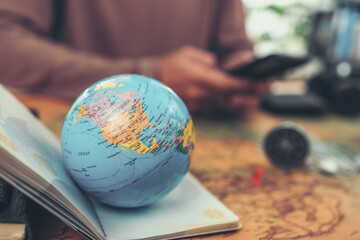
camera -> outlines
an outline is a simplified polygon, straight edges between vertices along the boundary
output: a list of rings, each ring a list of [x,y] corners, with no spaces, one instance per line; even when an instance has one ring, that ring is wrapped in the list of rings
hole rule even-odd
[[[340,1],[334,11],[318,12],[311,18],[312,28],[309,39],[309,53],[314,56],[318,57],[324,65],[324,70],[320,73],[308,80],[308,88],[310,92],[319,96],[324,99],[329,107],[339,113],[347,115],[355,115],[360,113],[360,1],[350,1]]]

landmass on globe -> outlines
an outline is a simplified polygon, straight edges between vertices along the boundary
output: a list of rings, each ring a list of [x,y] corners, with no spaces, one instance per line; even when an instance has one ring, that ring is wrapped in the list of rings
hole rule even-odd
[[[95,83],[82,93],[73,104],[66,116],[62,132],[62,150],[65,162],[71,175],[75,181],[83,190],[102,202],[115,206],[132,207],[147,205],[158,201],[170,192],[182,179],[189,167],[195,139],[193,122],[185,105],[179,97],[169,88],[163,84],[153,79],[137,75],[119,75]]]

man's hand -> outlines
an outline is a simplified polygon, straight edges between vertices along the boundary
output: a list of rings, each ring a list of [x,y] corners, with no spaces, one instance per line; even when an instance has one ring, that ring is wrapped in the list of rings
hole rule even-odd
[[[185,102],[191,112],[203,109],[218,107],[231,111],[242,112],[248,108],[255,107],[258,101],[258,93],[259,87],[251,83],[247,80],[236,78],[217,68],[216,56],[211,53],[191,46],[187,46],[179,49],[166,55],[161,59],[159,68],[160,80],[174,90]]]

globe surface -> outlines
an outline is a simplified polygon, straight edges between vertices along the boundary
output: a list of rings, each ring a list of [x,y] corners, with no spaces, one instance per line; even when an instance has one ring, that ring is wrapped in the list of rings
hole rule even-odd
[[[67,170],[80,188],[94,198],[109,205],[123,207],[137,207],[151,204],[161,199],[177,186],[186,173],[189,167],[191,153],[194,147],[194,130],[192,120],[184,103],[172,90],[157,80],[138,75],[119,75],[105,79],[93,84],[77,98],[67,113],[62,130],[61,139],[62,154]]]

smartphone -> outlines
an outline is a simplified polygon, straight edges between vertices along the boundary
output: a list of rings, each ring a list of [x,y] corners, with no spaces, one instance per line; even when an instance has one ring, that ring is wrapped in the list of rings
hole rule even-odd
[[[269,78],[283,73],[289,69],[295,67],[299,66],[307,62],[310,59],[307,57],[294,57],[285,55],[273,54],[265,57],[256,59],[253,61],[235,68],[228,71],[228,73],[234,76],[247,78],[256,81],[260,81],[265,80]]]

